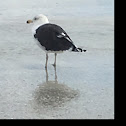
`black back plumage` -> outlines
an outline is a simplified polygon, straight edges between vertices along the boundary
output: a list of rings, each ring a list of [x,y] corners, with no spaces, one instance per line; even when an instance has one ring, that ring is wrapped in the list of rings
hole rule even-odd
[[[35,34],[34,37],[39,41],[42,46],[44,46],[47,51],[63,51],[67,50],[71,48],[73,50],[71,51],[76,51],[76,48],[72,41],[65,31],[59,26],[54,24],[48,23],[49,24],[45,24],[41,26],[37,29]],[[63,34],[64,36],[61,35]],[[62,37],[57,37],[60,36]]]

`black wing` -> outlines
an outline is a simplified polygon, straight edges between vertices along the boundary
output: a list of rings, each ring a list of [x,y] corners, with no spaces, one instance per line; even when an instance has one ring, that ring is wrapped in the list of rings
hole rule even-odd
[[[76,48],[72,41],[65,31],[59,26],[54,24],[49,24],[51,23],[40,26],[36,31],[36,34],[34,36],[40,43],[41,45],[45,47],[45,49],[49,51],[49,50],[54,51],[62,51],[67,50],[71,48],[71,49]]]

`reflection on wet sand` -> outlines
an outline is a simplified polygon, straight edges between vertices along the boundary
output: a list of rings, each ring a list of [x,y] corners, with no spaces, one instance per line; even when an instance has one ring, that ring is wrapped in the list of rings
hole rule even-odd
[[[53,81],[49,81],[48,78],[49,78],[47,69],[45,70],[46,72],[46,82],[43,83],[36,89],[35,94],[35,100],[37,104],[38,105],[42,107],[60,107],[66,103],[66,102],[70,101],[74,98],[78,96],[78,91],[72,89],[64,84],[59,83],[57,80],[57,76],[56,69],[55,70],[55,80]]]

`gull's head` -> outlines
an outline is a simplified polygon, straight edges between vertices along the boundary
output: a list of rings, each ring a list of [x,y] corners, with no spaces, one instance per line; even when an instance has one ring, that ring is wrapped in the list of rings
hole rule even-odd
[[[36,25],[40,25],[38,24],[42,25],[48,23],[49,23],[48,19],[45,15],[41,14],[40,14],[36,16],[31,20],[27,20],[28,25],[29,24],[32,23]]]

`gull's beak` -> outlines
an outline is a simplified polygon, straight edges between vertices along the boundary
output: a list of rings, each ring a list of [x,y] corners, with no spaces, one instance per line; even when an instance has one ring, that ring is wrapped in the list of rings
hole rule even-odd
[[[28,20],[27,23],[29,24],[34,22],[32,20]]]

